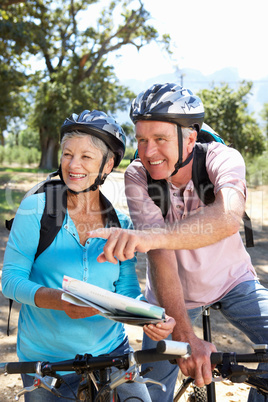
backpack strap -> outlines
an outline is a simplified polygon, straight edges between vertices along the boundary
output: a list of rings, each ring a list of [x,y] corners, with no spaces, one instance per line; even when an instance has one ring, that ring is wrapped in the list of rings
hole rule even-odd
[[[45,250],[51,245],[62,226],[66,214],[67,206],[67,187],[59,180],[52,180],[44,183],[44,191],[41,187],[38,192],[45,191],[46,199],[44,211],[41,220],[40,237],[38,247],[35,256],[34,260],[36,260],[41,253]]]
[[[244,211],[243,220],[244,224],[244,228],[246,245],[247,248],[254,247],[254,244],[253,231],[250,217],[247,215],[246,211]]]
[[[205,205],[209,205],[215,201],[214,186],[211,182],[208,175],[206,168],[206,155],[208,148],[208,143],[196,143],[194,149],[194,153],[192,169],[192,179],[193,183],[198,195],[201,200]]]
[[[5,221],[5,225],[6,229],[10,231],[14,220],[14,218],[13,218],[9,220],[7,220]]]
[[[170,205],[170,194],[168,182],[164,179],[160,180],[156,180],[152,179],[147,170],[146,173],[147,177],[148,193],[150,197],[159,208],[161,209],[162,215],[165,218],[169,209]]]
[[[104,211],[106,215],[106,223],[109,228],[112,227],[121,227],[121,225],[115,210],[113,206],[109,200],[100,192],[100,201],[104,207]]]
[[[11,311],[13,303],[13,299],[9,299],[9,311],[8,315],[7,328],[7,336],[11,335],[10,334],[10,325]]]

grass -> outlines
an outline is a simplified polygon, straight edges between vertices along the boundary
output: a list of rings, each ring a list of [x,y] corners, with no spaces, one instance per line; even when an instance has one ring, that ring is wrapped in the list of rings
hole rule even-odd
[[[0,167],[0,172],[13,173],[19,172],[36,173],[40,171],[38,168],[32,168],[14,167]]]
[[[3,167],[0,167],[0,172],[13,173],[21,172],[28,173],[49,173],[52,171],[46,170],[41,170],[37,167],[29,167],[13,166],[9,167],[5,166],[1,166]]]
[[[0,167],[0,227],[5,227],[5,221],[10,219],[14,216],[19,205],[26,191],[17,187],[26,183],[33,183],[33,185],[38,181],[40,181],[44,178],[38,178],[38,174],[44,173],[35,167],[28,168],[24,167],[13,167]],[[12,186],[9,184],[12,183]]]
[[[0,189],[0,227],[5,227],[5,221],[10,219],[14,217],[17,209],[25,193],[24,191],[20,190],[12,190],[12,198],[9,197],[10,195],[10,192],[8,197],[5,189]]]
[[[7,183],[12,180],[12,174],[10,173],[4,172],[6,173],[0,173],[0,186],[3,186]]]

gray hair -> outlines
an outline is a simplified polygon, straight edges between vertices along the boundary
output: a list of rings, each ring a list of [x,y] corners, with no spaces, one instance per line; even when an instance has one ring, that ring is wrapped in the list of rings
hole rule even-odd
[[[61,149],[62,151],[64,146],[66,142],[66,141],[72,138],[81,138],[88,137],[93,147],[100,150],[103,156],[107,155],[106,161],[107,159],[107,161],[111,159],[111,158],[115,159],[115,156],[111,149],[106,145],[104,141],[97,137],[93,135],[81,132],[77,130],[74,131],[65,133],[61,141]]]
[[[196,131],[196,129],[192,127],[181,127],[183,139],[187,139],[193,131]],[[176,127],[176,132],[177,130],[177,124],[174,123],[174,127]]]
[[[196,129],[191,127],[182,127],[182,131],[183,139],[185,139],[189,138],[189,137],[193,131],[196,131]]]

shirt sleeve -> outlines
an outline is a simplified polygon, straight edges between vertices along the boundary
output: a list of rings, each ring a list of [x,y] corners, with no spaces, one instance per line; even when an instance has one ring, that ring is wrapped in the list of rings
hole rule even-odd
[[[234,188],[240,192],[246,197],[246,193],[245,166],[244,160],[241,154],[235,149],[222,144],[216,143],[211,143],[209,146],[206,161],[206,165],[208,174],[211,181],[214,185],[214,190],[215,194],[220,190],[225,187],[230,187]]]
[[[130,164],[125,173],[125,191],[129,210],[132,221],[136,230],[145,230],[151,228],[157,228],[162,227],[165,225],[163,216],[160,209],[151,198],[148,193],[148,189],[146,172],[139,158]]]
[[[13,299],[18,302],[35,306],[34,299],[35,293],[42,286],[35,283],[30,280],[31,271],[40,236],[40,222],[44,207],[44,198],[40,195],[32,195],[23,200],[17,212],[13,222],[6,249],[4,259],[2,275],[2,290],[5,297]]]

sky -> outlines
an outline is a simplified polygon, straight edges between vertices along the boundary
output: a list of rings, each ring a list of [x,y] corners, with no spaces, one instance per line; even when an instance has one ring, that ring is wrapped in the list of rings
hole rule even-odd
[[[121,57],[112,56],[111,59],[114,65],[116,74],[120,80],[133,79],[145,80],[153,76],[168,73],[173,73],[176,69],[193,68],[206,75],[227,67],[237,68],[241,79],[258,80],[268,76],[268,31],[267,26],[268,0],[163,0],[143,0],[145,7],[151,14],[150,24],[154,25],[160,34],[168,33],[171,37],[171,48],[174,54],[170,57],[155,43],[145,46],[138,52],[134,46],[127,46],[120,50]]]

